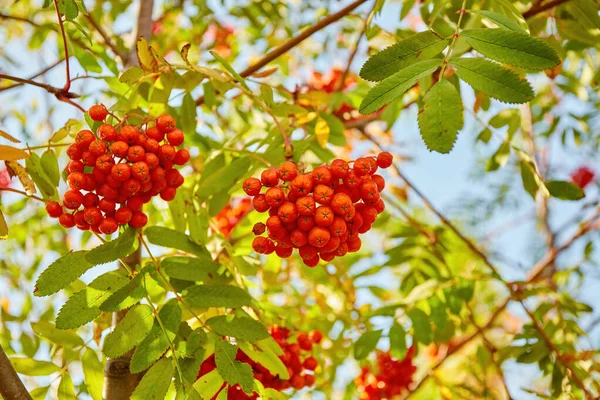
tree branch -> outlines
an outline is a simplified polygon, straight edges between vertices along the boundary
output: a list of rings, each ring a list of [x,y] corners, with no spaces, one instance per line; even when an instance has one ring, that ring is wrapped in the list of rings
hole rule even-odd
[[[62,37],[64,49],[66,66],[66,81],[63,90],[65,92],[69,92],[71,84],[69,58],[66,33],[64,29],[63,20],[59,10],[58,4],[57,0],[54,0],[54,3]]]
[[[53,64],[45,68],[39,72],[27,79],[27,83],[32,80],[48,72],[52,69],[59,65],[64,61],[64,59],[60,59]],[[19,87],[25,84],[24,82],[19,82],[21,83],[14,84],[6,87],[0,88],[0,92],[6,91],[14,88]],[[10,79],[13,80],[15,79]]]
[[[11,20],[17,21],[24,22],[34,27],[38,27],[41,26],[37,23],[25,17],[11,15],[0,13],[0,19]]]
[[[0,346],[0,397],[6,400],[23,400],[32,399],[22,381],[21,381],[9,360],[1,345]]]
[[[548,2],[543,4],[535,3],[530,9],[522,13],[523,17],[526,19],[528,19],[544,11],[545,11],[567,2],[571,0],[552,0]]]
[[[104,43],[112,50],[115,55],[119,57],[124,64],[126,63],[129,56],[129,54],[121,52],[115,43],[101,25],[95,20],[91,14],[86,14],[85,16],[94,29],[98,32],[103,39]]]
[[[329,15],[310,27],[306,29],[266,54],[263,58],[251,65],[240,73],[240,76],[245,77],[249,76],[261,69],[269,63],[287,52],[315,33],[342,18],[361,5],[367,2],[369,0],[357,0],[335,13]],[[196,100],[196,105],[199,106],[204,103],[204,97],[202,96]]]

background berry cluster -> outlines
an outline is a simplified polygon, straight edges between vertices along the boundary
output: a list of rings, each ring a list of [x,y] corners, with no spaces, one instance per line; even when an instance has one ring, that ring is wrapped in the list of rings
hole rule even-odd
[[[309,333],[301,332],[294,336],[290,335],[290,331],[286,328],[275,325],[269,328],[269,333],[285,353],[278,358],[286,365],[289,375],[289,379],[283,379],[270,373],[265,367],[255,362],[239,348],[236,355],[236,360],[249,364],[252,368],[255,379],[261,382],[265,388],[272,388],[280,391],[291,388],[299,390],[305,387],[312,387],[315,383],[315,377],[314,372],[320,364],[313,355],[314,346],[321,343],[323,336],[320,331],[314,330]],[[228,388],[227,399],[236,400],[258,399],[258,395],[254,393],[247,395],[238,384]],[[214,353],[202,363],[197,379],[207,374],[217,368]],[[218,398],[218,392],[212,399]],[[222,390],[226,387],[224,383]]]
[[[269,212],[269,217],[265,223],[259,222],[253,227],[254,239],[252,245],[254,250],[260,254],[270,254],[274,252],[281,258],[290,257],[294,249],[298,249],[300,255],[306,265],[314,268],[320,260],[329,261],[360,249],[361,245],[360,235],[370,230],[378,215],[386,208],[380,194],[385,186],[385,179],[376,173],[377,169],[389,167],[393,161],[391,153],[384,152],[375,157],[360,158],[350,164],[344,160],[336,159],[330,165],[319,166],[309,173],[300,173],[293,162],[285,162],[278,170],[270,169],[263,171],[260,178],[247,178],[243,184],[243,189],[249,196],[253,196],[253,207],[260,212]],[[268,189],[261,194],[263,187]],[[267,231],[267,237],[261,236]]]
[[[66,168],[67,180],[69,188],[63,195],[62,204],[56,201],[51,201],[46,204],[46,210],[51,217],[58,218],[61,225],[67,228],[76,227],[82,230],[90,229],[96,233],[111,234],[118,230],[119,225],[129,224],[132,228],[140,228],[146,225],[148,218],[141,208],[154,196],[159,195],[164,201],[170,201],[175,197],[176,189],[183,184],[184,178],[173,166],[184,165],[191,157],[186,149],[175,149],[184,143],[184,133],[176,125],[172,116],[165,114],[155,119],[147,120],[140,126],[126,125],[124,121],[115,126],[104,122],[97,128],[95,133],[90,130],[83,130],[77,133],[74,143],[67,148],[67,155],[71,160]],[[97,122],[103,122],[109,114],[104,105],[93,105],[88,112],[90,118]]]
[[[378,400],[391,399],[400,395],[409,388],[413,381],[413,376],[416,371],[416,367],[413,363],[414,347],[410,347],[404,359],[400,360],[393,358],[388,352],[378,352],[375,369],[366,366],[361,369],[361,373],[355,380],[356,386],[360,400]]]

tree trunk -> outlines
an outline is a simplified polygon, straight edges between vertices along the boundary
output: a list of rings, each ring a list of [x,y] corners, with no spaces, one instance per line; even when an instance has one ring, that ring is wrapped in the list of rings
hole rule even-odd
[[[103,397],[107,400],[128,400],[142,378],[142,373],[134,374],[130,373],[130,363],[133,352],[133,350],[117,358],[108,358],[106,364],[104,371],[104,390]],[[125,263],[133,268],[141,263],[141,244],[136,251],[123,260]],[[113,326],[116,326],[121,319],[125,316],[128,310],[122,310],[113,314]]]
[[[6,400],[23,400],[32,399],[22,381],[21,381],[9,360],[1,345],[0,346],[0,397]]]

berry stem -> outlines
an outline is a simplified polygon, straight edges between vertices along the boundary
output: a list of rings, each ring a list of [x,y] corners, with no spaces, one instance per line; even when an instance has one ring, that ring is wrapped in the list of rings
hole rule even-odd
[[[443,75],[455,45],[456,41],[459,36],[460,27],[463,17],[466,12],[465,8],[466,4],[466,0],[463,0],[461,6],[460,10],[458,11],[459,15],[459,18],[457,22],[455,33],[453,36],[452,41],[449,48],[447,53],[442,63],[441,70],[440,69],[439,80],[443,79]]]
[[[15,193],[20,194],[26,197],[27,197],[46,203],[46,200],[34,195],[28,195],[26,192],[11,188],[5,187],[7,188],[0,188],[0,191],[6,191]]]
[[[69,92],[71,84],[70,73],[69,57],[67,45],[67,41],[66,34],[64,29],[63,20],[59,10],[57,0],[54,0],[54,3],[57,15],[61,33],[63,39],[63,43],[65,55],[66,69],[66,81],[62,91]]]

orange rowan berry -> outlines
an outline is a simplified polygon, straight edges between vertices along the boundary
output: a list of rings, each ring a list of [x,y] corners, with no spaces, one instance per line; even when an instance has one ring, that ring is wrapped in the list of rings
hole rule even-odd
[[[97,104],[99,105],[94,105],[89,108],[88,113],[88,114],[93,121],[99,122],[104,121],[108,114],[108,112],[105,106],[101,104]]]
[[[334,217],[334,212],[330,207],[326,206],[319,206],[315,211],[315,217],[314,217],[316,225],[324,227],[332,224]]]
[[[295,164],[290,161],[286,161],[288,162],[283,163],[278,170],[278,174],[280,179],[284,181],[292,181],[298,174],[297,168]]]
[[[268,210],[269,210],[269,206],[266,200],[266,198],[265,194],[258,194],[253,198],[252,203],[254,208],[259,212],[264,212]]]
[[[305,196],[296,200],[296,209],[299,215],[310,216],[314,214],[316,208],[315,203],[315,199],[311,196]]]
[[[371,165],[368,159],[364,158],[358,158],[354,163],[354,167],[353,169],[354,173],[358,176],[362,176],[367,175],[370,173],[371,169]]]
[[[331,237],[330,232],[324,228],[319,226],[315,226],[309,231],[308,238],[309,244],[317,248],[324,247],[329,241]]]
[[[391,153],[387,152],[381,152],[377,157],[377,163],[380,168],[387,168],[391,166],[393,162],[393,157]]]
[[[287,201],[280,206],[278,210],[278,215],[282,222],[287,223],[291,223],[295,221],[298,215],[295,204],[291,202]]]
[[[352,240],[348,240],[346,243],[348,248],[348,252],[356,252],[359,250],[360,250],[362,243],[360,238],[356,237],[356,238]]]
[[[266,191],[265,195],[267,204],[272,208],[278,208],[285,200],[285,195],[281,189],[276,187],[271,187]]]
[[[320,166],[316,168],[312,171],[313,184],[314,183],[315,185],[319,184],[328,185],[331,183],[332,179],[332,174],[329,168],[325,166]]]
[[[335,159],[331,164],[330,170],[333,177],[339,179],[343,179],[347,174],[349,170],[349,166],[347,162],[343,160],[339,159]]]
[[[268,170],[264,170],[261,174],[261,181],[264,186],[269,187],[274,187],[278,185],[279,181],[279,177],[277,171],[270,169],[266,169]]]

